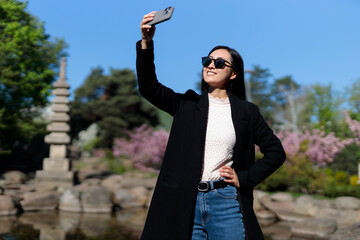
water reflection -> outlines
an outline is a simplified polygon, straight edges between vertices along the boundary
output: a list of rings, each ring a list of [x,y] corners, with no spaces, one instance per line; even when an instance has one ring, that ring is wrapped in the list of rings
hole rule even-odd
[[[146,215],[146,209],[133,209],[131,210],[122,210],[113,215],[109,214],[91,214],[89,213],[83,214],[60,212],[43,212],[25,213],[18,217],[0,217],[0,240],[87,240],[120,239],[132,240],[139,239]]]

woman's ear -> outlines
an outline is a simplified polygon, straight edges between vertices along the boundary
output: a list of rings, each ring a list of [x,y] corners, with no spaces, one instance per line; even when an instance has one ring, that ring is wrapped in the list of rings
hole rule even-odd
[[[232,80],[236,78],[237,77],[237,73],[233,70],[231,76],[230,75],[230,80]]]

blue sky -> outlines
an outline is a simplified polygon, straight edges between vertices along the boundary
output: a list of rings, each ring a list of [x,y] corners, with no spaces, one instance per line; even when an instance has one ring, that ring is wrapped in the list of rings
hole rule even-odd
[[[237,0],[209,0],[179,1],[159,0],[155,1],[135,0],[131,1],[111,0],[96,1],[92,0],[30,0],[27,9],[45,23],[46,32],[52,36],[61,37],[69,44],[68,54],[67,78],[72,91],[81,85],[94,67],[101,66],[107,73],[110,67],[135,69],[135,43],[141,37],[139,26],[143,15],[153,10],[160,10],[169,6],[175,6],[175,11],[171,20],[158,25],[154,39],[155,43],[155,60],[158,80],[178,92],[184,92],[190,88],[194,89],[201,70],[201,57],[206,55],[215,45],[228,45],[239,51],[245,61],[245,69],[250,69],[254,65],[259,65],[264,68],[268,68],[273,75],[271,80],[289,75],[302,86],[318,83],[323,84],[331,83],[336,91],[342,91],[360,77],[360,0]]]

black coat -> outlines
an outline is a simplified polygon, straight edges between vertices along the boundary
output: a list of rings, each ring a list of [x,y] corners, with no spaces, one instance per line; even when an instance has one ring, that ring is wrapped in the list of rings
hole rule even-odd
[[[189,89],[185,94],[179,94],[159,83],[156,78],[154,62],[153,42],[149,43],[149,48],[142,50],[139,41],[137,47],[137,72],[140,93],[150,102],[157,107],[167,112],[173,116],[173,122],[163,161],[156,185],[141,240],[182,240],[191,239],[192,228],[197,191],[197,185],[201,178],[208,111],[208,93],[200,95]],[[262,117],[257,106],[249,102],[240,99],[229,92],[229,98],[231,106],[232,118],[236,134],[236,141],[233,156],[233,167],[237,174],[240,183],[239,198],[246,234],[247,240],[258,240],[263,239],[262,233],[253,210],[253,188],[281,166],[286,157],[281,142],[274,134]],[[264,157],[255,162],[255,153],[254,144],[258,145]]]

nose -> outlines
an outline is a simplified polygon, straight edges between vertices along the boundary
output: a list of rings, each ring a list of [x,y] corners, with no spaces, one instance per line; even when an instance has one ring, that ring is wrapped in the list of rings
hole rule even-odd
[[[210,63],[207,67],[208,68],[214,69],[215,67],[215,61],[212,59]]]

